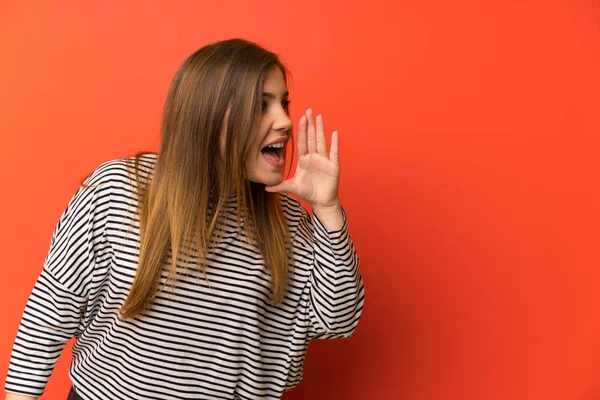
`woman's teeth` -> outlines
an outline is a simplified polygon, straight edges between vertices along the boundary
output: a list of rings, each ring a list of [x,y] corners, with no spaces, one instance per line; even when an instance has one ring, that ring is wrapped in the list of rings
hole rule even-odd
[[[283,148],[284,146],[284,142],[280,142],[273,144],[265,147],[269,148]]]

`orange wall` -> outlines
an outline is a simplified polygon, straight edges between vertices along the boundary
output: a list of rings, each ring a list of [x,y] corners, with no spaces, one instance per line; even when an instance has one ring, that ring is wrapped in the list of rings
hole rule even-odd
[[[600,197],[599,180],[600,6],[594,1],[382,1],[220,1],[64,1],[60,2],[5,0],[0,4],[0,181],[2,185],[0,247],[2,257],[0,355],[3,375],[23,307],[47,252],[52,229],[81,179],[101,162],[145,149],[157,150],[161,107],[170,81],[180,61],[197,48],[214,40],[238,36],[255,40],[280,53],[295,77],[290,85],[294,120],[307,106],[324,115],[328,131],[339,129],[342,168],[341,199],[349,215],[351,232],[359,252],[367,292],[365,313],[355,337],[348,340],[313,343],[308,353],[304,383],[284,399],[391,399],[432,400],[531,399],[590,400],[600,398]],[[66,399],[68,358],[63,356],[47,388],[46,399]]]

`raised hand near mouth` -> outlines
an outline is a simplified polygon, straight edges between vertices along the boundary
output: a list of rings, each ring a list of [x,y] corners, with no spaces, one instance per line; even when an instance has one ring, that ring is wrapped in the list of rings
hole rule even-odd
[[[277,185],[265,187],[268,192],[288,192],[297,196],[312,205],[313,211],[320,210],[332,210],[340,207],[338,192],[340,172],[338,150],[338,131],[333,131],[330,151],[328,155],[322,115],[318,115],[314,123],[312,109],[308,109],[299,122],[297,146],[298,150],[298,161],[294,176],[290,179],[284,181]]]

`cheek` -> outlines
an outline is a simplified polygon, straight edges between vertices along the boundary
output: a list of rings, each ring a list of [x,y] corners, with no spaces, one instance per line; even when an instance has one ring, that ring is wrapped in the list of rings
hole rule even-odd
[[[255,170],[259,165],[260,167],[261,158],[263,157],[259,146],[253,146],[251,151],[249,153],[246,162],[246,168],[248,172]]]
[[[261,146],[265,140],[266,136],[265,129],[262,124],[261,125],[258,132],[255,137],[255,139],[251,146],[251,154],[257,155],[256,154],[260,155]]]

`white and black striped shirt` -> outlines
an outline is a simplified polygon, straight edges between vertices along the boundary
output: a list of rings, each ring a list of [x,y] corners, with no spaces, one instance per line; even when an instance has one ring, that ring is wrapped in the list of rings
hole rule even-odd
[[[312,217],[297,200],[286,194],[281,196],[284,212],[291,232],[294,261],[289,289],[282,304],[274,306],[269,303],[269,276],[258,248],[249,246],[238,234],[235,214],[228,221],[228,232],[219,245],[219,251],[208,259],[208,285],[203,277],[178,276],[177,287],[163,290],[148,313],[129,321],[119,320],[118,313],[128,294],[135,275],[139,253],[139,220],[135,215],[137,197],[133,173],[127,168],[127,158],[103,162],[85,182],[93,187],[81,187],[72,198],[53,232],[49,252],[26,306],[12,352],[5,391],[39,397],[66,342],[75,335],[70,376],[77,391],[85,400],[131,399],[277,399],[300,382],[306,350],[311,338],[347,338],[354,332],[362,312],[364,291],[357,254],[348,232],[345,211],[343,228],[329,232],[316,216]],[[143,157],[142,167],[151,175],[156,157],[152,154]]]

